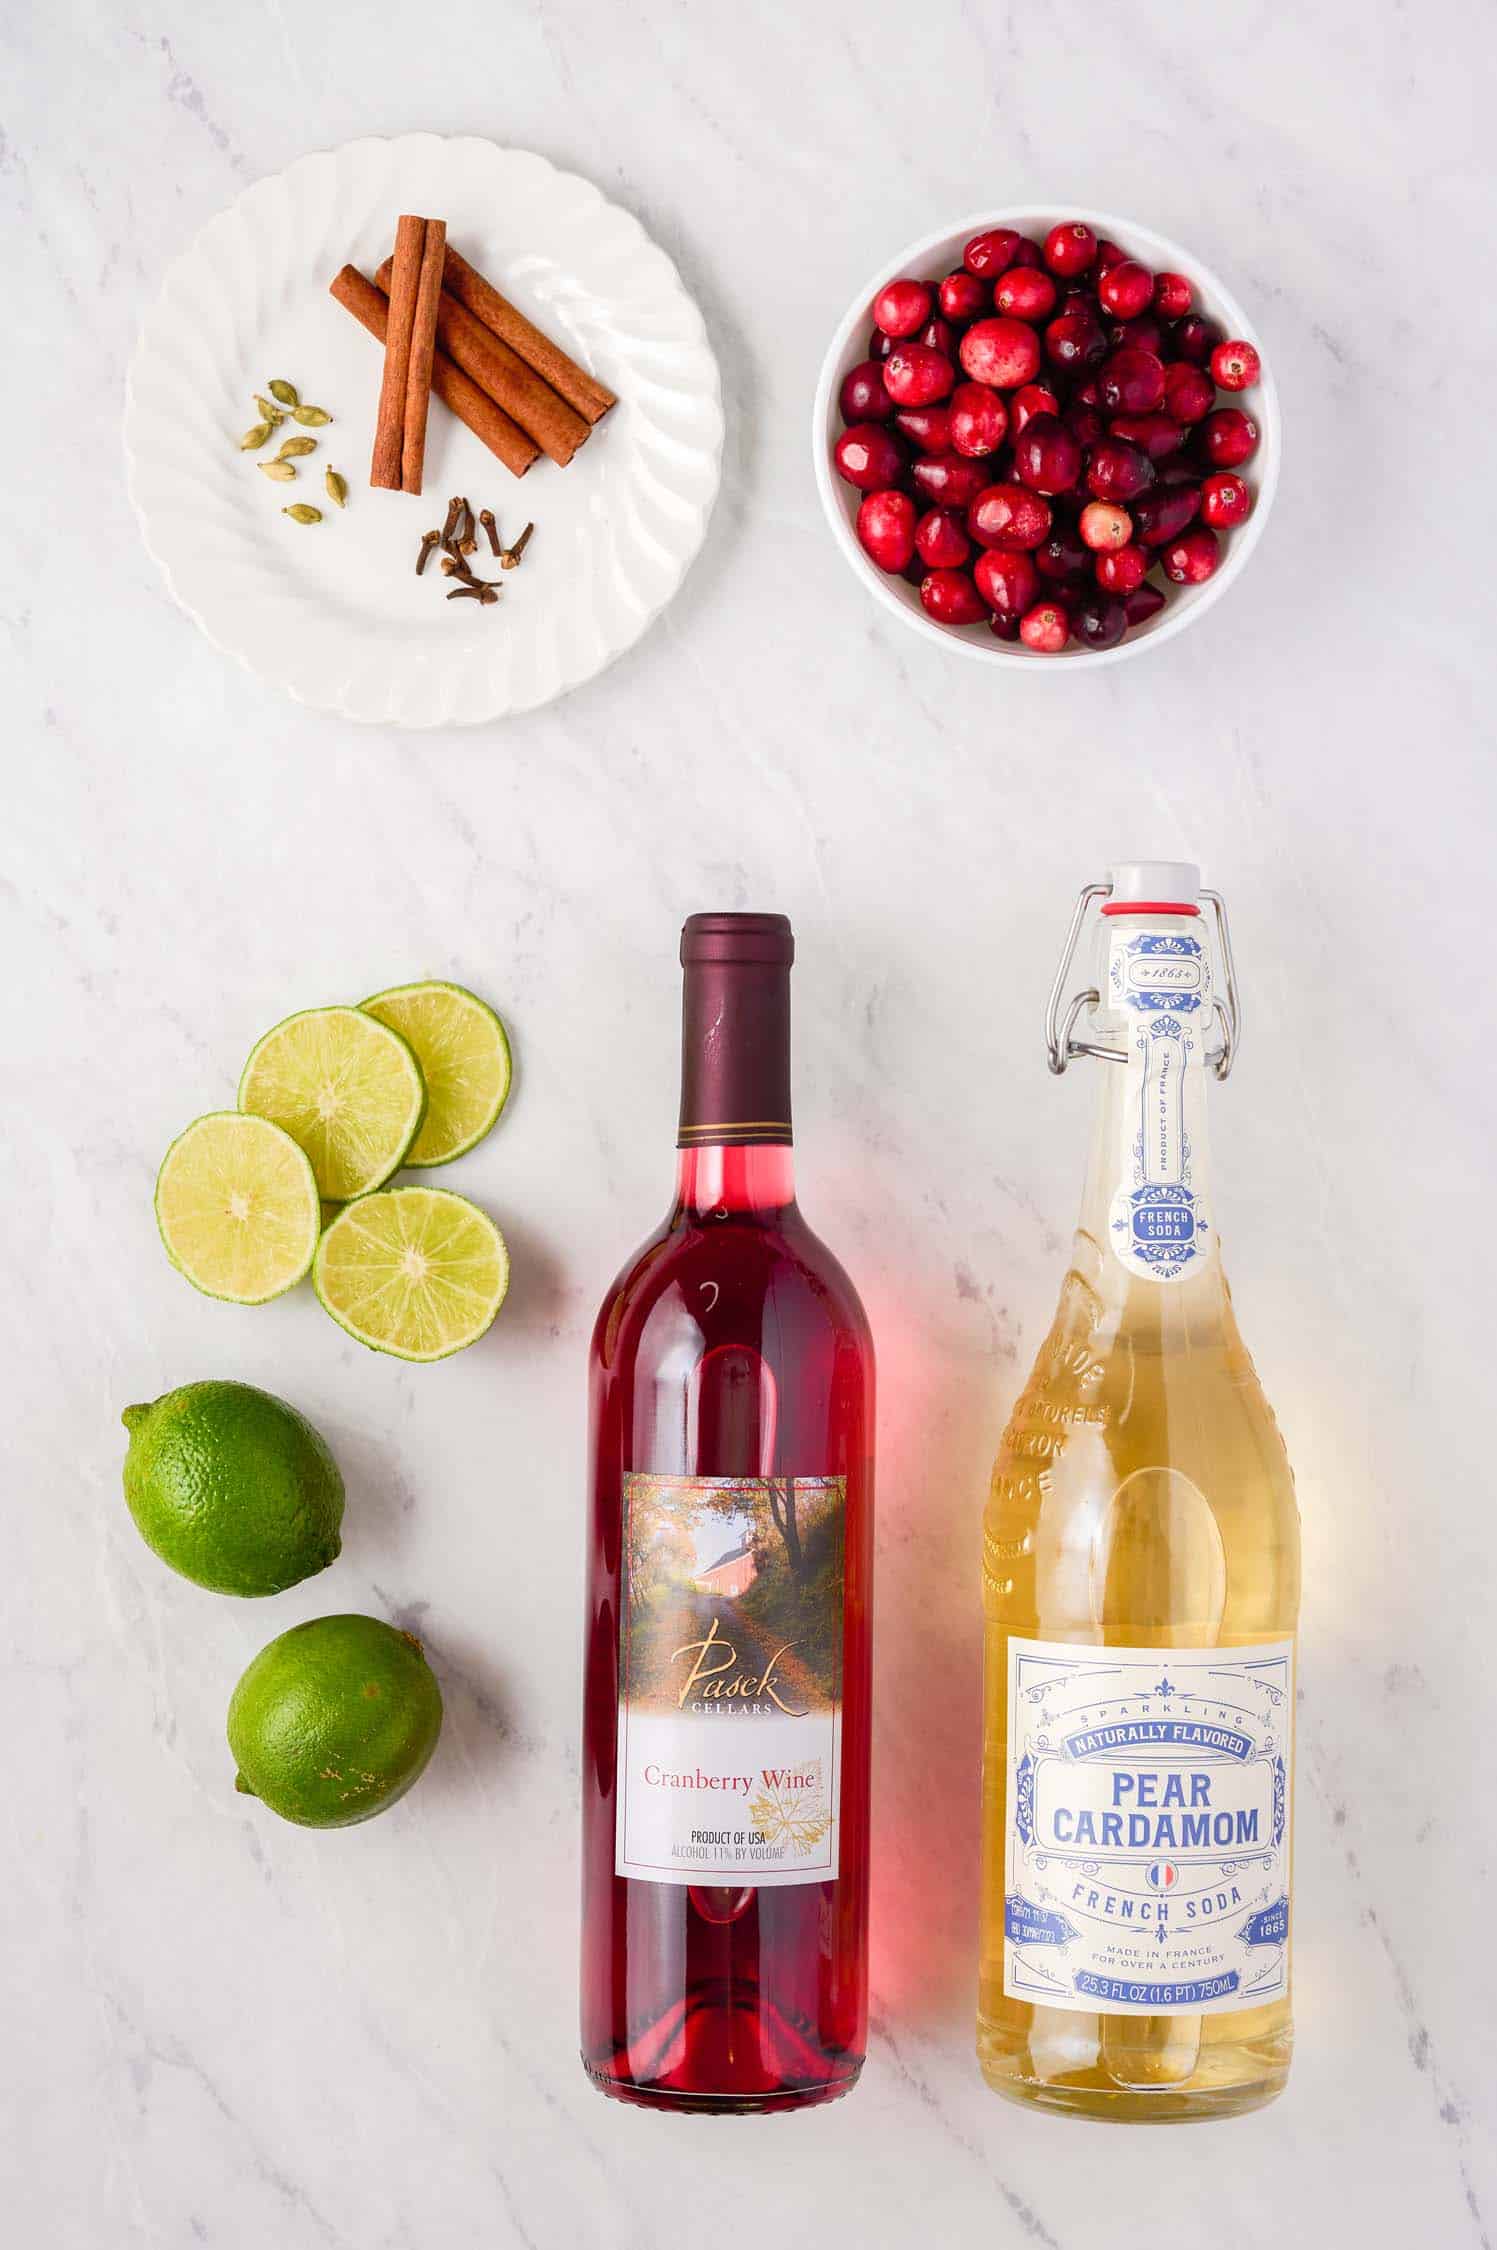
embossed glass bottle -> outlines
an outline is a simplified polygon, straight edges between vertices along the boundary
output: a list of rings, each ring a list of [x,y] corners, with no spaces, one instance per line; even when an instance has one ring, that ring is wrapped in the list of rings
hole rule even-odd
[[[985,1688],[984,1853],[978,2046],[983,2072],[996,2091],[1048,2108],[1117,2120],[1169,2121],[1233,2114],[1272,2099],[1290,2062],[1289,1891],[1295,1635],[1299,1595],[1298,1518],[1286,1450],[1237,1327],[1219,1252],[1206,1174],[1205,1078],[1227,1076],[1237,1044],[1237,1005],[1225,913],[1188,866],[1134,862],[1082,893],[1050,1008],[1051,1067],[1059,1072],[1079,1053],[1103,1057],[1095,1133],[1076,1242],[1053,1325],[1010,1420],[994,1470],[984,1527]],[[1100,898],[1106,952],[1099,987],[1059,1012],[1071,960],[1092,899]],[[1216,1000],[1200,896],[1214,905],[1227,994]],[[1089,1002],[1096,1036],[1077,1041],[1072,1030]]]

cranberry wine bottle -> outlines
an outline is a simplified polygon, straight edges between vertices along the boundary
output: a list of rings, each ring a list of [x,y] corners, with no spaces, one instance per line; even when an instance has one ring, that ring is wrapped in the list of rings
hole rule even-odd
[[[868,1325],[851,1283],[802,1218],[794,1197],[789,1096],[790,925],[781,915],[701,914],[685,923],[682,1099],[676,1198],[667,1218],[615,1283],[598,1316],[591,1356],[592,1503],[589,1544],[583,1793],[582,2054],[595,2085],[614,2097],[664,2109],[741,2112],[809,2106],[849,2090],[865,2055],[874,1368]]]

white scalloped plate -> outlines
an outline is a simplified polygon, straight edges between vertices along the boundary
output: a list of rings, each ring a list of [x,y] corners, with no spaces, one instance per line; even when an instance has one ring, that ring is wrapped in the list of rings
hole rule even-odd
[[[594,186],[533,154],[477,140],[417,135],[351,142],[258,183],[209,223],[170,271],[141,335],[128,378],[125,433],[129,486],[146,542],[176,599],[216,645],[305,702],[355,719],[414,727],[478,722],[538,707],[595,675],[637,640],[670,599],[702,542],[719,481],[723,429],[719,376],[701,317],[668,257]],[[370,275],[390,249],[400,211],[444,217],[453,244],[620,397],[565,471],[542,459],[518,481],[433,397],[423,497],[370,490],[367,480],[382,357],[378,344],[326,292],[346,260]],[[458,490],[495,511],[506,538],[534,519],[535,537],[497,607],[448,602],[437,570],[413,576],[417,545]],[[250,394],[282,376],[335,417],[293,486],[263,478],[237,439],[258,418]],[[340,514],[322,490],[329,463],[348,479],[348,507]],[[298,527],[280,511],[300,499],[323,508],[322,524]]]

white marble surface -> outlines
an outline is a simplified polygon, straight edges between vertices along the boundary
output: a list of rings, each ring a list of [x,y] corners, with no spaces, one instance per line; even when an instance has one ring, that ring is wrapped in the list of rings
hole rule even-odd
[[[745,10],[556,5],[60,0],[6,11],[3,82],[5,822],[8,1548],[0,1595],[6,1710],[1,2202],[16,2240],[57,2250],[650,2246],[682,2239],[1251,2250],[1267,2242],[1483,2245],[1496,2229],[1490,1506],[1483,1428],[1489,1290],[1480,1264],[1497,1079],[1471,1036],[1492,842],[1490,516],[1473,488],[1494,339],[1477,0],[1377,20],[1341,0],[1281,11],[850,5]],[[1126,851],[1199,858],[1232,902],[1249,1020],[1241,1069],[1214,1107],[1218,1194],[1241,1316],[1299,1468],[1307,1558],[1298,1869],[1298,2059],[1288,2097],[1254,2119],[1162,2139],[1028,2118],[987,2095],[972,2064],[977,1513],[994,1440],[1051,1309],[1078,1184],[1089,1086],[1045,1076],[1038,1015],[1074,888]],[[856,2097],[808,2118],[687,2126],[600,2103],[578,2071],[573,2030],[583,1362],[593,1303],[669,1188],[679,919],[710,903],[783,907],[797,923],[798,1093],[804,1199],[863,1287],[883,1350],[874,2039]],[[306,714],[219,657],[174,609],[137,541],[119,476],[121,375],[140,313],[184,236],[256,175],[354,134],[417,127],[494,134],[593,175],[671,249],[709,317],[730,402],[726,485],[707,551],[669,617],[608,676],[542,715],[482,733],[404,739]],[[1071,193],[1191,240],[1260,314],[1286,398],[1286,479],[1265,548],[1227,603],[1160,658],[1081,678],[989,678],[875,615],[825,536],[807,469],[805,419],[825,331],[883,250],[982,202]],[[490,993],[515,1026],[520,1083],[504,1126],[455,1180],[497,1212],[516,1253],[512,1302],[481,1348],[430,1371],[361,1354],[302,1296],[252,1315],[198,1299],[162,1259],[149,1210],[154,1165],[184,1120],[227,1099],[251,1039],[288,1009],[430,971]],[[236,1606],[171,1578],[136,1541],[119,1496],[123,1405],[212,1372],[286,1391],[329,1432],[351,1484],[346,1550],[334,1573],[269,1604]],[[330,1839],[286,1828],[234,1795],[221,1720],[238,1669],[272,1632],[333,1607],[419,1621],[447,1690],[449,1726],[420,1791],[384,1820]]]

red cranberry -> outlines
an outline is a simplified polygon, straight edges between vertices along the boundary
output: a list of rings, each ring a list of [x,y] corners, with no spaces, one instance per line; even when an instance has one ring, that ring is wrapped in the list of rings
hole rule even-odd
[[[1260,431],[1255,419],[1239,408],[1219,408],[1208,415],[1200,427],[1199,442],[1204,455],[1213,467],[1227,469],[1239,467],[1253,457],[1259,447]]]
[[[1253,507],[1253,495],[1245,481],[1232,471],[1220,471],[1208,476],[1202,485],[1201,514],[1204,522],[1215,529],[1230,528],[1246,520]]]
[[[956,387],[949,403],[951,442],[954,449],[963,456],[980,457],[996,451],[1007,435],[1009,420],[1008,409],[998,392],[983,384],[966,381]]]
[[[1189,313],[1193,302],[1192,287],[1187,277],[1175,272],[1162,271],[1155,278],[1153,301],[1154,309],[1162,318],[1177,319]]]
[[[1217,385],[1228,392],[1239,392],[1257,383],[1261,375],[1260,355],[1251,344],[1242,340],[1228,340],[1216,346],[1210,356],[1210,371]]]
[[[884,382],[881,363],[872,359],[866,359],[853,367],[844,378],[839,392],[839,407],[844,423],[886,422],[894,410]]]
[[[974,575],[979,592],[995,612],[1017,616],[1032,606],[1040,595],[1040,578],[1030,553],[1018,550],[990,549],[980,553],[974,566]]]
[[[1066,373],[1094,365],[1107,355],[1107,338],[1099,322],[1089,314],[1077,312],[1061,315],[1049,323],[1044,332],[1046,352],[1052,363]]]
[[[1102,405],[1111,413],[1146,414],[1159,407],[1164,397],[1164,367],[1153,353],[1131,347],[1124,347],[1112,354],[1099,369],[1097,380]]]
[[[1076,484],[1082,465],[1082,450],[1076,438],[1055,415],[1038,415],[1031,419],[1014,445],[1014,466],[1017,479],[1032,490],[1049,495],[1067,491]]]
[[[1198,366],[1205,366],[1217,344],[1225,340],[1224,332],[1219,323],[1200,315],[1188,314],[1176,323],[1174,334],[1174,349],[1180,358]]]
[[[1152,274],[1143,265],[1132,259],[1125,258],[1106,269],[1097,282],[1097,295],[1102,308],[1119,320],[1130,320],[1142,314],[1152,301],[1154,285]]]
[[[966,331],[960,346],[960,362],[967,376],[996,388],[1013,389],[1031,381],[1039,369],[1040,347],[1033,330],[1021,321],[1003,317],[981,320]]]
[[[1072,619],[1072,628],[1077,638],[1084,646],[1096,650],[1104,650],[1115,646],[1123,637],[1127,627],[1127,618],[1123,602],[1101,590],[1086,596],[1078,605]]]
[[[915,547],[922,560],[933,569],[961,567],[966,561],[972,549],[965,529],[963,514],[952,508],[931,509],[919,519],[915,532]]]
[[[1063,652],[1069,633],[1069,618],[1063,606],[1051,599],[1032,607],[1021,619],[1020,636],[1024,645],[1036,653],[1053,654]]]
[[[956,355],[956,336],[951,324],[937,315],[921,331],[918,339],[921,344],[940,353],[949,360],[954,362]]]
[[[1102,552],[1122,549],[1130,543],[1133,528],[1132,520],[1126,509],[1112,503],[1092,500],[1081,512],[1078,527],[1082,541],[1088,548]]]
[[[984,461],[961,457],[955,451],[936,456],[923,456],[912,463],[908,476],[920,495],[932,505],[965,508],[982,490],[992,474],[989,465]]]
[[[964,323],[977,317],[986,310],[991,300],[990,288],[987,282],[962,267],[945,276],[938,291],[940,311],[948,321]]]
[[[1129,544],[1110,552],[1098,553],[1094,565],[1097,581],[1105,590],[1116,595],[1127,595],[1141,585],[1151,565],[1151,557],[1137,544]]]
[[[1062,314],[1081,313],[1094,320],[1100,318],[1094,291],[1088,284],[1075,284],[1065,289],[1060,296],[1058,309]]]
[[[860,504],[856,521],[857,536],[864,549],[881,570],[893,574],[905,571],[915,554],[916,507],[907,494],[894,490],[869,492]]]
[[[1150,583],[1142,583],[1131,592],[1124,596],[1124,609],[1128,625],[1132,627],[1145,622],[1164,608],[1166,598],[1162,590]]]
[[[1113,323],[1109,330],[1109,340],[1114,347],[1130,346],[1150,352],[1163,360],[1165,353],[1166,338],[1164,325],[1150,313],[1132,320]]]
[[[900,410],[894,416],[896,427],[924,453],[937,454],[951,451],[950,410],[947,404]]]
[[[993,303],[1000,314],[1033,323],[1048,319],[1054,310],[1057,298],[1056,286],[1050,275],[1042,271],[1016,265],[1001,276],[993,291]]]
[[[1059,401],[1052,389],[1040,384],[1023,385],[1008,402],[1012,431],[1016,437],[1021,434],[1027,423],[1037,414],[1059,415],[1060,411]]]
[[[905,473],[906,461],[904,449],[887,429],[876,423],[854,425],[840,433],[834,448],[834,461],[838,474],[860,491],[873,492],[897,483]]]
[[[1199,584],[1210,578],[1216,570],[1219,559],[1219,542],[1213,530],[1198,526],[1166,546],[1160,559],[1165,575],[1175,584]]]
[[[1050,591],[1086,582],[1091,566],[1090,552],[1073,530],[1059,527],[1034,551],[1034,561],[1036,569]]]
[[[1081,274],[1088,270],[1096,258],[1098,245],[1096,236],[1090,227],[1078,222],[1056,225],[1046,236],[1043,247],[1044,262],[1053,272],[1067,277]]]
[[[1108,437],[1100,440],[1091,450],[1087,470],[1086,483],[1093,496],[1103,500],[1127,502],[1146,492],[1155,480],[1154,464],[1142,449],[1117,438]]]
[[[1067,407],[1063,418],[1066,425],[1083,449],[1093,446],[1103,435],[1105,425],[1097,407],[1078,401]]]
[[[934,569],[922,580],[919,596],[927,613],[943,624],[962,625],[976,623],[986,618],[987,610],[978,593],[971,577],[966,571],[952,568]]]
[[[968,515],[968,529],[982,546],[1033,550],[1049,535],[1052,513],[1043,498],[1018,485],[1000,483],[987,485],[972,502]]]
[[[1108,237],[1099,239],[1096,264],[1099,275],[1106,272],[1113,266],[1123,261],[1126,255],[1119,246]]]
[[[955,371],[949,358],[924,343],[900,343],[885,364],[884,379],[890,397],[898,406],[921,406],[934,403],[948,396],[955,379]]]
[[[1020,637],[1021,618],[1018,612],[994,611],[988,619],[989,628],[997,638],[1006,642],[1017,642]]]
[[[1211,410],[1215,395],[1214,387],[1209,376],[1200,368],[1185,361],[1176,361],[1166,365],[1164,372],[1164,409],[1177,423],[1188,424],[1198,422]]]
[[[895,341],[876,326],[870,332],[866,348],[867,356],[878,361],[885,360],[895,347]]]
[[[1136,415],[1116,416],[1110,423],[1111,434],[1141,448],[1157,464],[1179,451],[1185,440],[1185,430],[1166,413],[1155,412]]]
[[[1009,263],[1010,267],[1016,266],[1039,270],[1043,267],[1044,262],[1040,246],[1028,237],[1021,237],[1016,245]]]
[[[905,338],[914,335],[931,316],[932,292],[927,284],[908,278],[900,278],[891,282],[878,292],[871,308],[875,323],[887,336]]]
[[[966,270],[974,276],[996,276],[1014,263],[1014,254],[1022,239],[1016,229],[999,227],[981,233],[968,242],[963,254],[963,263]]]
[[[1199,507],[1200,491],[1196,485],[1180,485],[1142,495],[1132,509],[1137,540],[1146,547],[1156,547],[1174,539],[1193,521]]]

